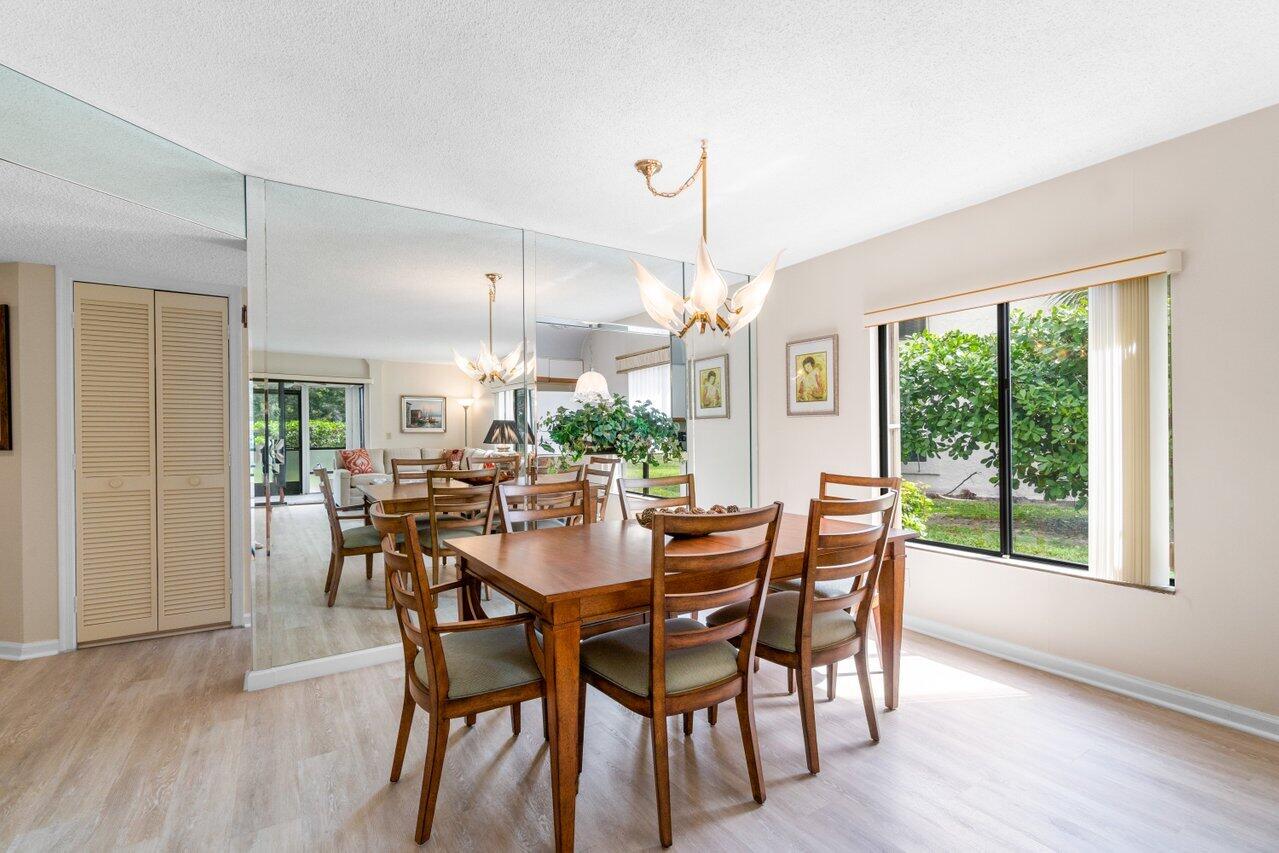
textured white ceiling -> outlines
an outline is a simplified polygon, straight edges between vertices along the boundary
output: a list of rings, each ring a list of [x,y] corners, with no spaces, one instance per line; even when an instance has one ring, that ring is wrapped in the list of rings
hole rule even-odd
[[[318,4],[295,0],[168,4],[130,0],[93,4],[51,0],[9,0],[0,29],[0,61],[243,172],[673,257],[690,257],[698,213],[694,194],[673,201],[649,199],[630,163],[645,155],[666,161],[663,186],[684,179],[702,135],[712,139],[712,252],[721,267],[754,272],[776,248],[788,248],[788,263],[963,206],[1279,101],[1279,4],[1273,0],[1093,2],[776,2],[763,4],[596,0],[574,3],[489,2]]]

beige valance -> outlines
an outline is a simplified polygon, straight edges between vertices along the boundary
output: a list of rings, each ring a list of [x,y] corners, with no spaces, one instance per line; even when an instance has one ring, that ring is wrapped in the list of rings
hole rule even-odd
[[[616,357],[616,372],[622,373],[670,363],[671,359],[671,353],[669,344],[659,347],[622,355]]]
[[[970,289],[944,296],[866,311],[863,324],[868,328],[890,323],[987,306],[1153,275],[1181,272],[1181,252],[1177,250],[1164,250],[1019,280]]]

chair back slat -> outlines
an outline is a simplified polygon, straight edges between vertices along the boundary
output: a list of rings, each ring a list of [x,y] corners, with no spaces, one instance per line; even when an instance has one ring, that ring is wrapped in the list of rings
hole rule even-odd
[[[452,486],[447,484],[452,479],[444,476],[433,476],[428,482],[428,508],[433,550],[440,546],[439,530],[471,530],[477,535],[482,535],[490,530],[496,501],[496,469],[488,469],[483,479],[473,480],[471,485]]]
[[[426,458],[394,458],[390,460],[392,470],[393,482],[398,485],[405,482],[429,480],[431,471],[447,468],[450,464],[448,457]]]
[[[749,682],[759,624],[759,616],[771,573],[775,543],[782,509],[781,503],[730,514],[687,516],[654,515],[652,537],[652,579],[650,656],[650,683],[655,708],[665,704],[665,657],[669,650],[698,646],[740,637],[737,674]],[[668,634],[665,625],[665,614],[744,600],[749,601],[745,618],[713,628],[704,627]],[[721,534],[729,545],[717,553],[679,553],[706,544],[684,545],[677,540],[667,541],[667,533],[673,532],[711,536]],[[752,541],[754,531],[761,531],[763,541]]]
[[[621,464],[621,460],[615,457],[601,456],[590,456],[588,462],[588,466],[586,470],[586,478],[596,486],[596,498],[597,520],[604,520],[607,510],[607,504],[613,490]]]
[[[439,634],[431,630],[436,624],[433,598],[427,577],[423,553],[418,536],[416,515],[388,513],[382,503],[378,502],[370,509],[370,518],[382,537],[382,551],[385,569],[389,576],[395,610],[405,654],[406,677],[424,694],[447,696],[449,681]],[[418,655],[424,655],[426,679],[422,680],[416,672],[415,663]]]
[[[649,508],[681,507],[690,508],[696,506],[694,474],[690,473],[676,475],[645,478],[620,478],[618,490],[623,519],[629,519],[642,510]],[[655,498],[633,494],[641,489],[678,487],[684,490],[681,495]]]
[[[823,497],[810,501],[796,632],[795,647],[799,649],[810,643],[812,620],[816,613],[857,608],[854,617],[858,636],[866,636],[872,604],[900,495],[900,478],[870,478],[822,473],[821,493],[828,496],[832,485],[873,490],[876,494],[869,498]],[[848,591],[841,594],[816,597],[817,582],[849,581]],[[859,518],[860,527],[841,531],[833,525],[823,525],[827,521],[847,521]]]
[[[329,524],[333,549],[336,553],[341,551],[343,540],[342,530],[337,512],[336,502],[327,470],[319,466],[315,471],[318,476],[319,482]]]
[[[819,500],[838,500],[849,499],[848,490],[857,495],[864,494],[866,489],[874,489],[900,491],[900,477],[876,477],[857,475],[847,475],[821,472],[819,482]]]
[[[532,478],[533,484],[552,483],[577,482],[585,479],[586,471],[586,463],[569,466],[563,470],[553,472],[541,470],[535,470]]]
[[[526,525],[526,529],[537,529],[542,522],[562,520],[565,525],[592,523],[595,516],[593,505],[593,489],[589,483],[580,478],[567,482],[556,482],[521,485],[513,483],[502,483],[499,487],[499,501],[503,522],[503,529],[508,533],[517,531],[515,525]]]

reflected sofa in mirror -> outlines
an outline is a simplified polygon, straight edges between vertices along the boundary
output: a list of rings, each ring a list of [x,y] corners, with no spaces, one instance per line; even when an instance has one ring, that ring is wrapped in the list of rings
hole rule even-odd
[[[524,338],[524,253],[522,231],[284,184],[262,182],[263,277],[252,302],[266,314],[251,354],[252,398],[253,522],[259,551],[255,587],[255,670],[397,643],[400,635],[387,601],[381,554],[358,551],[362,536],[377,544],[365,514],[367,490],[393,481],[392,460],[461,457],[477,465],[497,448],[484,442],[493,421],[515,418],[517,407],[529,405],[522,374],[500,388],[487,388],[460,370],[453,352],[474,360],[489,343],[489,272],[498,274],[492,306],[492,348],[500,358],[515,350],[531,361],[536,357]],[[345,558],[331,603],[325,587],[335,540],[350,544],[359,552]],[[455,596],[442,595],[440,621],[454,620]],[[327,506],[321,471],[330,486],[333,507]],[[503,613],[503,604],[495,601],[489,612]],[[445,568],[446,581],[456,569],[451,561]]]

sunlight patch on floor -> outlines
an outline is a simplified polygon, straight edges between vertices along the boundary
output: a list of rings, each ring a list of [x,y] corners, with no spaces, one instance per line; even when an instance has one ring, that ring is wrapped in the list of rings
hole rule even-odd
[[[1028,697],[1026,692],[998,681],[916,654],[903,654],[900,694],[901,702],[958,701],[962,700]],[[841,664],[837,687],[837,696],[860,702],[860,692],[851,660]],[[877,659],[871,658],[872,687],[877,697],[882,698],[882,682]],[[825,689],[825,679],[822,670],[816,670],[814,680],[820,695]]]

